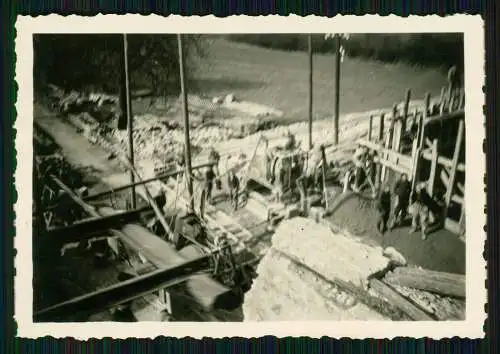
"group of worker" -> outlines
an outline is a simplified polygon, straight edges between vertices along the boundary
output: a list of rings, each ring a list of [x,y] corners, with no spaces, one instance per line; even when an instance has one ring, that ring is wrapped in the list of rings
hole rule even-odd
[[[427,239],[429,228],[429,224],[430,216],[434,217],[439,216],[441,206],[428,194],[425,188],[425,184],[418,184],[412,192],[412,185],[407,174],[401,174],[392,189],[386,182],[379,191],[374,183],[375,171],[375,164],[376,152],[368,150],[366,147],[360,146],[355,152],[353,156],[354,173],[348,172],[344,183],[344,187],[350,186],[353,191],[361,193],[366,185],[370,186],[372,193],[372,197],[377,197],[377,207],[379,214],[377,225],[378,230],[382,235],[387,231],[399,226],[406,220],[408,213],[410,213],[412,221],[411,221],[410,235],[420,229],[423,240]]]
[[[425,184],[418,184],[413,192],[411,184],[406,174],[402,174],[395,184],[392,191],[388,184],[385,184],[381,191],[377,202],[377,206],[379,213],[379,217],[377,225],[378,230],[382,235],[387,231],[401,225],[405,220],[409,211],[411,218],[411,226],[409,234],[412,234],[420,228],[422,240],[426,240],[428,235],[429,227],[429,221],[431,217],[439,217],[439,211],[440,207],[436,201],[428,194]]]
[[[219,167],[220,161],[220,155],[214,148],[210,148],[208,158],[209,166],[206,167],[204,171],[203,180],[204,194],[205,202],[212,203],[213,201],[213,195],[214,187],[219,190],[222,189],[221,175]],[[238,208],[240,187],[240,180],[236,173],[232,168],[227,173],[227,181],[229,192],[229,200],[234,211]],[[178,168],[183,168],[185,163],[184,159],[184,154],[179,154],[177,160]]]

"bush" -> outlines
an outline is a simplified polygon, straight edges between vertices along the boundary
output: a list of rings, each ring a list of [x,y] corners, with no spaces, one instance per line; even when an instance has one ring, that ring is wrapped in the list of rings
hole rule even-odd
[[[448,67],[456,64],[460,71],[463,67],[464,50],[463,43],[463,35],[458,33],[435,34],[413,33],[405,33],[401,34],[351,34],[349,40],[342,42],[346,52],[350,57],[359,57],[387,62],[396,62],[400,61],[423,66],[438,66]],[[303,34],[236,34],[227,36],[231,40],[269,48],[290,51],[307,51],[307,36]],[[324,34],[313,34],[312,39],[313,51],[317,53],[330,53],[335,50],[333,41],[324,39]]]

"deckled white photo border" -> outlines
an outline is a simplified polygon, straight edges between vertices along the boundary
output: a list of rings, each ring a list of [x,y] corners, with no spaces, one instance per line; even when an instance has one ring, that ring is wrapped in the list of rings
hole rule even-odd
[[[44,336],[69,337],[80,339],[111,337],[116,338],[152,338],[163,335],[177,337],[257,337],[266,335],[285,336],[307,336],[318,338],[322,336],[360,338],[393,338],[397,336],[443,338],[458,336],[472,338],[484,337],[483,325],[486,318],[485,307],[487,292],[485,288],[486,262],[483,257],[486,235],[483,229],[486,222],[484,211],[486,200],[483,179],[486,164],[482,146],[486,134],[482,107],[485,101],[482,89],[485,80],[484,25],[480,16],[460,15],[445,17],[432,16],[403,18],[395,16],[340,16],[330,19],[321,17],[277,16],[235,16],[224,18],[212,16],[201,17],[120,15],[102,15],[87,17],[50,15],[35,17],[19,16],[16,24],[17,36],[15,46],[16,58],[16,80],[18,85],[17,116],[15,124],[16,134],[17,168],[15,172],[15,180],[18,200],[15,206],[15,218],[16,236],[14,242],[17,253],[15,260],[16,273],[15,282],[15,316],[18,326],[18,337],[36,338]],[[463,32],[465,45],[466,137],[466,186],[467,204],[466,221],[467,229],[466,258],[467,300],[466,321],[427,322],[326,322],[322,321],[298,322],[220,323],[145,322],[133,323],[32,323],[33,292],[32,287],[32,179],[33,79],[33,54],[32,33],[124,33],[283,33],[322,33]]]

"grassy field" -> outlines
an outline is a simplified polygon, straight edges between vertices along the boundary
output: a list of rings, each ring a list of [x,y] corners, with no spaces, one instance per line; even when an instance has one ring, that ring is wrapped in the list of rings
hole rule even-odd
[[[304,53],[273,50],[231,41],[221,38],[210,38],[206,58],[200,62],[195,76],[199,93],[213,96],[234,93],[238,98],[270,105],[284,111],[287,119],[294,120],[308,119],[308,56]],[[404,64],[386,64],[378,62],[346,58],[341,66],[340,100],[340,113],[362,112],[373,109],[390,107],[396,102],[404,100],[405,90],[411,88],[414,99],[423,99],[426,92],[439,96],[441,88],[446,82],[444,74],[438,70],[412,67]],[[314,68],[313,109],[315,118],[324,118],[332,115],[334,91],[333,83],[334,73],[334,56],[317,54],[314,58]]]

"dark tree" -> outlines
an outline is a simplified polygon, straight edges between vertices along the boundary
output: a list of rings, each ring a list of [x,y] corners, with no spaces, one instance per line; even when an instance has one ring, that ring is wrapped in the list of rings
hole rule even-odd
[[[40,90],[47,84],[53,84],[68,90],[83,90],[94,89],[117,94],[119,90],[123,58],[123,40],[121,34],[38,34],[33,36],[34,54],[34,73],[35,89]],[[129,63],[131,79],[131,88],[135,90],[146,88],[151,89],[155,95],[170,95],[179,93],[178,47],[175,34],[132,34],[128,36],[129,56]],[[200,37],[196,35],[186,36],[185,50],[189,68],[188,72],[193,72],[193,63],[192,59],[203,54]]]

